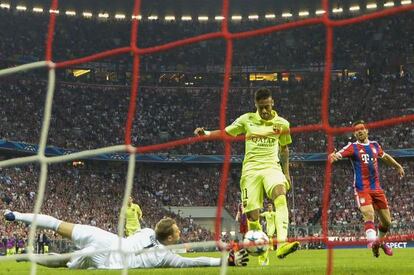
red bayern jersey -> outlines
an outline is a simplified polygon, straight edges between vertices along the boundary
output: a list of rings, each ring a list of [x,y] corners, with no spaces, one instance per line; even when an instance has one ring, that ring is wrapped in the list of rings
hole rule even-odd
[[[367,191],[377,191],[382,190],[379,180],[378,158],[382,158],[385,154],[383,150],[379,144],[375,141],[369,141],[366,143],[362,143],[358,142],[350,143],[343,148],[338,152],[342,157],[346,157],[350,159],[353,167],[354,173],[354,186],[358,192]]]

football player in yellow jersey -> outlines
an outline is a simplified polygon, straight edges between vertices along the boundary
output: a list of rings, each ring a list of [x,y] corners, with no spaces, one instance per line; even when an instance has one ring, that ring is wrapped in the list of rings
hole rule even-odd
[[[278,246],[276,254],[280,259],[297,250],[299,246],[299,242],[287,242],[288,225],[289,223],[286,193],[290,188],[289,163],[289,151],[288,146],[292,141],[289,130],[289,122],[280,116],[273,110],[274,102],[270,89],[262,88],[255,92],[255,104],[257,111],[254,113],[248,113],[244,114],[238,118],[230,125],[225,128],[225,132],[230,136],[245,135],[245,152],[240,183],[243,208],[248,218],[248,226],[249,230],[262,230],[259,219],[259,210],[263,207],[264,194],[273,201],[276,209],[276,225]],[[198,136],[208,135],[211,136],[220,136],[220,130],[208,131],[201,127],[194,129],[194,134]]]
[[[261,217],[265,218],[266,222],[266,233],[269,238],[272,238],[275,233],[276,229],[276,213],[273,208],[273,204],[272,203],[268,203],[267,206],[267,211],[264,212],[260,214],[260,218]]]
[[[136,232],[141,229],[140,222],[141,219],[142,221],[142,213],[141,209],[139,205],[133,203],[133,199],[134,198],[130,197],[129,198],[126,211],[126,216],[125,233],[126,237],[133,235]]]

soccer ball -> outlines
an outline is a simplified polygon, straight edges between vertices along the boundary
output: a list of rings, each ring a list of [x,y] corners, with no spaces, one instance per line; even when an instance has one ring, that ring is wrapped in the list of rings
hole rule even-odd
[[[247,252],[252,256],[259,256],[263,254],[267,251],[269,244],[269,238],[263,231],[251,230],[245,234],[243,244]]]

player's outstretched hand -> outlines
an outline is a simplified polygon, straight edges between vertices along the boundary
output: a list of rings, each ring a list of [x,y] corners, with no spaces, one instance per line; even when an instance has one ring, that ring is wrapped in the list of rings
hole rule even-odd
[[[204,129],[203,127],[199,127],[194,130],[194,135],[199,136],[204,136],[206,134]]]
[[[342,157],[338,154],[336,153],[337,151],[335,148],[334,152],[328,155],[328,159],[330,162],[331,163],[332,163],[341,159]]]
[[[399,176],[400,179],[404,177],[405,173],[404,168],[401,166],[397,168]]]
[[[231,266],[246,266],[249,260],[247,251],[244,249],[242,249],[238,251],[231,250],[228,259],[228,265]]]

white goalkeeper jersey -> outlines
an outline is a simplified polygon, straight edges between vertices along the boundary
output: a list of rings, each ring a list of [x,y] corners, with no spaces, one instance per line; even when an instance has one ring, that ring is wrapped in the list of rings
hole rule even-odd
[[[124,254],[116,251],[106,252],[99,252],[104,249],[111,250],[119,249],[119,240],[118,236],[114,234],[95,227],[83,225],[75,225],[74,230],[72,235],[72,239],[80,250],[76,251],[67,265],[69,268],[78,269],[121,269],[125,266],[128,268],[143,268],[166,267],[185,267],[208,266],[219,266],[221,261],[220,258],[199,257],[197,258],[186,258],[174,253],[165,246],[159,243],[156,239],[154,230],[146,228],[139,231],[130,237],[121,239],[121,244]]]

